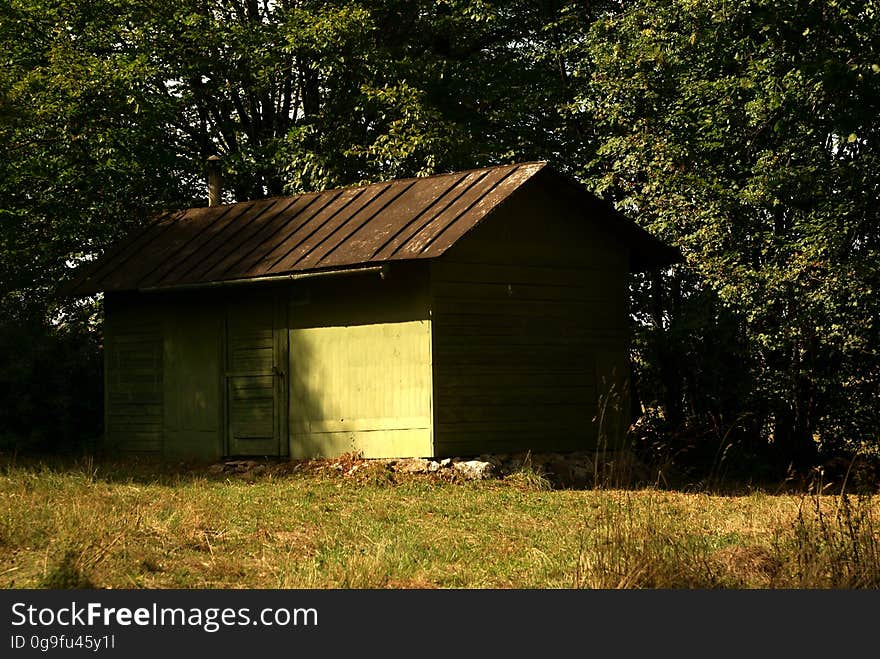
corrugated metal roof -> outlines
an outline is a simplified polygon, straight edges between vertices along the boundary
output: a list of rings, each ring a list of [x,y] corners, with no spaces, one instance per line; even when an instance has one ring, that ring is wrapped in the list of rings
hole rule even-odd
[[[544,162],[503,166],[255,201],[192,209],[162,214],[145,228],[107,252],[101,259],[83,269],[66,288],[73,295],[86,295],[101,291],[152,289],[221,281],[282,276],[300,272],[338,269],[384,263],[390,261],[438,257],[522,185],[547,166]],[[632,229],[650,236],[630,223]]]

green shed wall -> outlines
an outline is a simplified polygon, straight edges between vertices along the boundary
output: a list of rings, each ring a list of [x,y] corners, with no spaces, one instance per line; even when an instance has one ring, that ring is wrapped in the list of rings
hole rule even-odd
[[[494,452],[583,450],[596,447],[600,432],[596,413],[603,410],[602,439],[612,441],[620,435],[627,406],[624,384],[628,374],[627,299],[628,253],[625,247],[543,191],[518,191],[488,222],[478,227],[431,265],[433,335],[435,452],[440,457]]]
[[[164,426],[165,434],[163,452],[166,456],[194,457],[206,459],[218,459],[224,453],[223,402],[223,334],[224,320],[219,296],[209,293],[188,292],[165,297],[163,301],[164,355]]]
[[[228,455],[287,455],[298,458],[335,455],[356,450],[368,457],[432,455],[431,338],[427,262],[391,264],[384,279],[375,273],[299,280],[285,285],[267,284],[177,292],[110,294],[105,297],[105,416],[107,445],[118,451],[213,460]]]
[[[161,307],[156,304],[142,304],[128,296],[110,295],[105,297],[104,354],[105,386],[104,390],[105,436],[109,449],[135,453],[158,454],[162,452],[164,440],[164,362],[162,316]]]
[[[384,280],[372,274],[303,281],[291,297],[290,322],[291,387],[290,408],[290,456],[295,457],[331,456],[354,451],[369,457],[425,456],[433,454],[431,402],[431,349],[427,263],[392,263]]]
[[[105,297],[105,417],[106,437],[109,447],[123,452],[214,459],[222,456],[224,451],[223,396],[223,312],[217,294],[112,294]]]

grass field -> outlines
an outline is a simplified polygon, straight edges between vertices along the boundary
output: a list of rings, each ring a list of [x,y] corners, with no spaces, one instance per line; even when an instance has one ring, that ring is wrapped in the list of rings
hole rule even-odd
[[[396,474],[379,465],[364,465],[352,474],[337,464],[277,465],[258,475],[232,476],[196,469],[145,464],[97,464],[88,460],[44,463],[6,460],[0,465],[0,588],[19,588],[669,588],[880,587],[880,504],[876,497],[752,492],[735,495],[643,489],[549,490],[540,475],[526,471],[501,479],[476,482],[453,482],[429,476]]]

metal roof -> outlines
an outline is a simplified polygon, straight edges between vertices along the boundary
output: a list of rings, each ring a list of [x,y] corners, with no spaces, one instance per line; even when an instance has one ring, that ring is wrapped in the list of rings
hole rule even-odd
[[[115,246],[94,263],[84,267],[65,288],[72,295],[88,295],[96,292],[170,288],[212,282],[272,277],[317,271],[331,271],[395,261],[438,257],[531,178],[546,169],[545,175],[559,177],[542,162],[509,165],[247,202],[164,213],[140,231]],[[613,227],[630,234],[629,242],[649,241],[655,250],[664,246],[607,206],[603,215],[616,215]],[[601,203],[578,186],[580,193],[594,203]]]

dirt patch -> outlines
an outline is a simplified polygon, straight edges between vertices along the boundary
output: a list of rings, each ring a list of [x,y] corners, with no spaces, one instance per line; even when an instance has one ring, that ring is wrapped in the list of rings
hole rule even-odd
[[[492,479],[504,480],[524,473],[546,483],[548,487],[580,489],[613,485],[617,487],[624,486],[624,480],[630,481],[641,476],[640,466],[630,454],[603,454],[600,459],[593,452],[543,453],[520,452],[511,454],[488,454],[440,459],[417,458],[367,459],[356,453],[347,453],[335,458],[300,460],[232,460],[210,466],[207,473],[217,476],[237,478],[250,482],[264,478],[306,475],[350,479],[361,483],[393,485],[416,478],[444,482]]]

